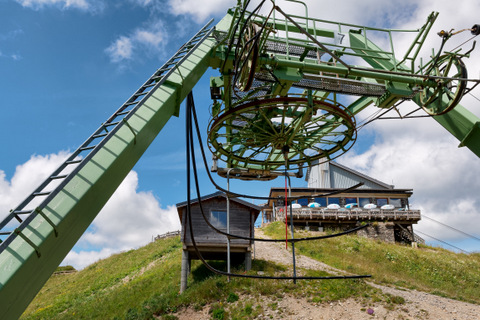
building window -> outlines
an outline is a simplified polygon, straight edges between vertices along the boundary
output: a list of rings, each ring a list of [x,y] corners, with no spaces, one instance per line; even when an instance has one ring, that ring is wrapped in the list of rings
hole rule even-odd
[[[345,198],[345,204],[358,204],[357,202],[357,198]]]
[[[384,198],[377,198],[376,200],[378,208],[379,207],[380,207],[384,205],[388,204],[388,199]]]
[[[340,199],[337,197],[329,197],[328,200],[328,204],[340,204]]]
[[[397,199],[391,198],[389,199],[389,203],[395,206],[395,208],[402,208],[402,203],[401,199]]]
[[[363,208],[366,205],[371,203],[370,200],[370,198],[359,198],[359,207]]]
[[[227,212],[225,211],[211,211],[210,216],[210,223],[215,227],[219,229],[226,229],[227,225]]]
[[[321,207],[326,207],[327,205],[327,199],[324,197],[318,197],[313,200],[318,203],[319,203]]]
[[[306,206],[304,207],[308,206],[309,201],[308,198],[301,198],[303,199],[298,199],[297,203],[301,205],[302,206]]]

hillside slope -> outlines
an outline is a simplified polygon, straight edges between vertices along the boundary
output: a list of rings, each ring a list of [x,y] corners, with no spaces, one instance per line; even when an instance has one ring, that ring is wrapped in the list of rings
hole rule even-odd
[[[370,240],[349,236],[331,240],[336,242],[319,241],[295,246],[298,253],[309,255],[330,265],[325,265],[312,258],[298,256],[298,273],[314,276],[332,274],[346,270],[353,273],[374,275],[372,280],[298,281],[295,286],[291,281],[257,280],[233,278],[229,283],[225,277],[214,275],[197,261],[192,262],[192,273],[189,280],[189,287],[183,294],[179,295],[181,253],[181,244],[178,237],[157,241],[139,249],[118,254],[94,264],[79,272],[53,275],[26,311],[21,319],[184,319],[210,319],[297,318],[307,316],[312,319],[335,318],[359,319],[373,312],[375,316],[396,314],[404,318],[440,319],[445,318],[467,319],[480,313],[480,255],[460,255],[433,248],[422,248],[418,250],[396,245],[387,245]],[[283,246],[269,247],[256,243],[255,256],[251,273],[270,275],[291,275],[291,258]],[[438,304],[440,313],[427,310],[428,304],[419,304],[419,299]],[[274,224],[265,230],[266,234],[273,236],[282,230],[281,226]],[[447,296],[468,302],[453,301],[450,306],[437,296]],[[415,289],[438,294],[434,296],[409,289]],[[219,268],[225,268],[224,263],[214,264]],[[385,270],[390,270],[395,276],[388,275]],[[241,265],[236,272],[242,272]],[[407,296],[413,292],[419,295]]]

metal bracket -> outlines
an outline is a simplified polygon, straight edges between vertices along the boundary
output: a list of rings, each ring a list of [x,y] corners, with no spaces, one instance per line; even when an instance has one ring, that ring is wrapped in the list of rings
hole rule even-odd
[[[55,225],[42,211],[38,206],[35,210],[35,211],[43,217],[47,222],[47,223],[51,225],[54,231],[55,237],[58,237],[58,231]]]
[[[136,145],[136,138],[137,136],[135,132],[128,122],[125,118],[122,119],[123,121],[131,131],[133,133],[134,137],[134,145]]]
[[[35,248],[34,249],[36,253],[39,258],[41,257],[41,254],[38,247],[29,239],[23,234],[19,228],[16,228],[14,232],[19,236],[33,248]]]

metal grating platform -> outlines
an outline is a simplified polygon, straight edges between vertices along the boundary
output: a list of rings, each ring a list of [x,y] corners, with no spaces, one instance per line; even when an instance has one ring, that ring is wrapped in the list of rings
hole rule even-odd
[[[382,96],[386,91],[385,85],[365,82],[351,79],[339,78],[334,75],[328,76],[324,75],[304,74],[304,78],[292,85],[299,88],[335,92],[345,94],[355,95],[378,96]],[[272,75],[266,72],[259,72],[255,74],[255,79],[258,80],[268,82],[276,82]]]
[[[334,76],[315,75],[311,74],[305,74],[303,79],[293,84],[295,87],[320,90],[354,95],[380,96],[385,93],[386,89],[385,85],[366,82],[357,80],[342,78],[338,78]]]
[[[319,50],[317,46],[308,47],[304,45],[297,44],[291,43],[272,41],[266,41],[265,45],[265,49],[267,53],[276,53],[295,56],[300,57],[306,57],[314,59],[318,59],[326,52]]]

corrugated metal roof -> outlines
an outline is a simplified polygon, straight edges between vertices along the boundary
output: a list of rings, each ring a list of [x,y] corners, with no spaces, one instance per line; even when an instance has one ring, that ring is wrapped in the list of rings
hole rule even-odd
[[[393,189],[394,185],[390,185],[363,174],[357,171],[347,167],[339,164],[335,162],[330,162],[330,176],[331,184],[333,188],[347,188],[359,182],[363,182],[364,184],[360,189]]]
[[[310,167],[307,173],[306,179],[310,188],[333,188],[337,189],[348,188],[361,182],[365,184],[358,189],[394,189],[394,186],[385,183],[347,167],[334,162],[317,164]]]
[[[260,211],[263,209],[262,208],[252,203],[236,198],[230,198],[230,201],[236,202],[256,210]],[[225,193],[224,193],[220,191],[204,196],[200,197],[201,201],[203,201],[217,197],[222,197],[226,199],[226,197]],[[183,207],[187,205],[187,201],[183,201],[185,202],[177,203],[176,205],[177,209]],[[194,204],[198,202],[198,198],[194,199],[192,199],[189,203]]]

